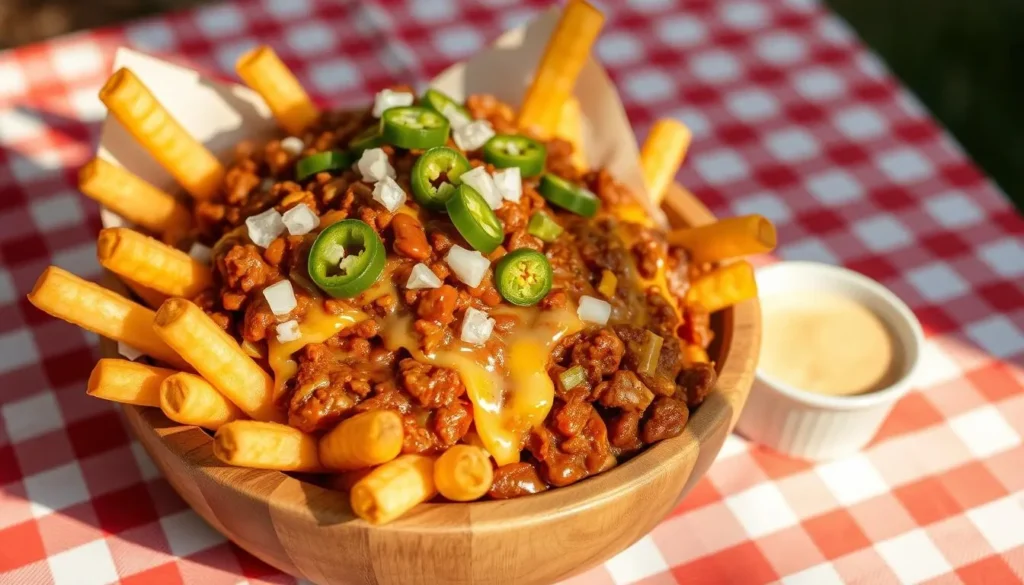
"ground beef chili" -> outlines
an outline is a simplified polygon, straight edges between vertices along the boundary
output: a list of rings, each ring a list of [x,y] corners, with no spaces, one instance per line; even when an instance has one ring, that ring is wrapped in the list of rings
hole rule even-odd
[[[296,374],[281,382],[279,402],[291,425],[307,433],[322,434],[349,416],[375,409],[393,410],[403,416],[404,453],[438,453],[461,441],[478,441],[472,398],[458,370],[418,360],[457,342],[470,309],[484,311],[494,319],[494,334],[480,351],[489,352],[521,325],[494,285],[495,262],[510,252],[525,249],[543,253],[552,269],[552,288],[534,309],[537,313],[575,311],[581,295],[608,299],[613,318],[605,326],[584,325],[552,346],[546,369],[555,386],[554,402],[544,419],[520,436],[521,460],[497,467],[489,497],[502,500],[564,486],[608,469],[652,443],[682,434],[691,409],[698,408],[716,383],[713,364],[686,362],[686,346],[707,347],[712,338],[708,313],[681,303],[693,275],[708,267],[691,266],[684,250],[669,247],[656,230],[603,213],[590,220],[549,204],[538,190],[538,177],[523,179],[521,199],[503,202],[495,212],[504,232],[500,246],[486,256],[492,263],[478,287],[464,284],[445,259],[454,246],[472,249],[446,215],[421,209],[411,194],[411,170],[421,151],[381,146],[407,199],[403,209],[392,213],[374,199],[374,190],[355,167],[317,173],[297,182],[294,167],[301,157],[330,150],[345,150],[351,140],[379,122],[368,110],[326,113],[316,127],[299,136],[305,146],[300,154],[282,147],[281,140],[238,145],[220,197],[194,204],[195,240],[212,248],[216,286],[194,300],[253,357],[270,369],[267,351],[279,322],[359,311],[368,319],[300,348],[292,356]],[[320,228],[350,217],[369,224],[388,252],[387,264],[376,286],[355,298],[333,299],[321,294],[304,269],[315,232],[305,236],[282,235],[263,248],[250,241],[245,219],[272,208],[282,213],[304,204],[320,218]],[[608,208],[631,200],[632,194],[604,170],[587,171],[574,166],[572,144],[558,138],[547,142],[546,171],[589,188]],[[512,109],[491,96],[477,95],[465,102],[471,118],[488,120],[497,132],[517,133]],[[297,305],[286,315],[275,315],[262,294],[263,288],[286,279],[292,281]],[[424,263],[443,284],[437,288],[409,289],[404,286],[417,263]],[[542,239],[529,230],[532,215],[545,212],[563,230],[556,237]],[[386,334],[395,317],[408,315],[410,328],[405,344],[386,342]],[[660,353],[654,362],[644,352],[651,334],[661,339]],[[471,166],[497,171],[476,151],[465,153]],[[598,293],[604,273],[615,275],[613,295]],[[662,268],[668,291],[651,284]]]

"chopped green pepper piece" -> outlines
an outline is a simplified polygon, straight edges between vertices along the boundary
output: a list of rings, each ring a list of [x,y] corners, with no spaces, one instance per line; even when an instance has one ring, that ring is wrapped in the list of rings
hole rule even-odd
[[[545,242],[554,242],[557,238],[564,230],[557,222],[546,213],[538,211],[533,213],[528,223],[528,233],[540,239]]]

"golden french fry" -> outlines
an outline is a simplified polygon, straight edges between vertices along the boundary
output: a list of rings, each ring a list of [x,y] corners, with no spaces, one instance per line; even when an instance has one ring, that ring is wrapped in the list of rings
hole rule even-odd
[[[573,148],[571,160],[576,167],[582,170],[587,168],[584,146],[581,106],[575,97],[570,97],[564,102],[555,132],[556,136],[565,140],[571,144]]]
[[[246,420],[236,420],[220,426],[215,433],[213,452],[216,457],[227,464],[243,467],[284,471],[317,472],[322,471],[317,456],[317,443],[316,438],[293,427],[284,424]]]
[[[345,471],[378,465],[394,459],[401,451],[403,439],[403,427],[401,415],[396,412],[388,410],[371,410],[344,420],[320,439],[319,451],[320,459],[324,467],[333,470]]]
[[[207,429],[214,430],[231,421],[245,418],[245,414],[205,380],[195,375],[183,372],[168,376],[159,386],[159,407],[169,419],[182,424],[198,426]]]
[[[121,282],[145,303],[149,307],[155,310],[165,301],[169,298],[168,295],[161,293],[131,280],[131,279],[121,276],[120,278]]]
[[[100,264],[118,275],[166,295],[192,298],[213,284],[212,269],[183,252],[128,228],[107,228],[100,231],[97,241],[97,254]]]
[[[353,510],[360,518],[372,524],[384,524],[397,518],[417,505],[430,499],[437,494],[434,478],[434,457],[408,453],[376,468],[353,486],[350,495],[350,503]]]
[[[666,235],[669,244],[685,248],[689,253],[692,260],[696,262],[715,262],[743,256],[771,251],[776,245],[777,240],[775,228],[767,218],[759,215],[750,215],[724,219],[713,223],[697,227],[673,230]]]
[[[196,199],[200,200],[213,198],[220,189],[226,170],[213,154],[187,132],[167,111],[144,84],[129,69],[121,68],[112,75],[100,91],[99,97],[109,111],[148,153],[163,167]]]
[[[177,373],[177,371],[121,359],[104,358],[99,360],[90,375],[87,386],[87,393],[92,396],[111,401],[142,406],[160,407],[160,384],[168,377]]]
[[[656,206],[660,204],[668,187],[682,163],[692,138],[692,133],[684,124],[673,119],[661,119],[653,125],[641,151],[641,165],[649,196]]]
[[[604,16],[595,8],[583,0],[569,0],[547,45],[534,78],[527,92],[520,110],[518,123],[521,128],[530,129],[549,136],[555,129],[565,101],[570,98],[579,75],[604,22]]]
[[[283,413],[273,403],[273,379],[252,358],[245,354],[237,342],[195,304],[182,298],[171,298],[164,303],[156,313],[153,327],[159,337],[178,352],[201,375],[228,399],[253,419],[260,421],[284,421]]]
[[[79,188],[85,194],[130,221],[153,233],[182,235],[187,232],[191,224],[191,215],[185,207],[172,196],[157,188],[123,168],[98,158],[94,158],[79,170]]]
[[[84,280],[56,266],[50,266],[41,274],[27,298],[33,305],[51,315],[103,336],[125,343],[160,361],[181,369],[190,369],[187,363],[153,332],[154,312],[149,309],[99,285]]]
[[[267,46],[259,46],[242,55],[236,63],[236,71],[245,83],[262,97],[269,107],[279,125],[292,135],[299,135],[318,119],[320,112],[296,78],[273,50]]]
[[[486,495],[493,482],[493,466],[489,453],[478,447],[458,443],[445,451],[437,460],[434,467],[434,482],[439,493],[447,499],[460,502],[477,500]]]
[[[757,296],[757,288],[752,265],[745,261],[741,261],[717,268],[701,276],[691,284],[686,297],[687,302],[699,305],[709,312],[714,312]]]

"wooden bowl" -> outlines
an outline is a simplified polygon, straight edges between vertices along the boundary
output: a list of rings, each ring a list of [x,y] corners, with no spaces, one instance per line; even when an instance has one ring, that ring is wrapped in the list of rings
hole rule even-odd
[[[613,470],[564,488],[514,500],[451,504],[423,504],[393,523],[375,528],[352,515],[346,494],[328,490],[278,472],[229,467],[218,461],[212,453],[212,438],[204,431],[170,422],[159,409],[124,406],[131,429],[174,488],[208,523],[253,555],[283,571],[321,584],[541,584],[563,579],[601,563],[631,545],[661,521],[706,472],[736,422],[751,386],[760,342],[760,311],[756,299],[726,310],[715,321],[717,341],[710,351],[720,368],[717,386],[690,419],[682,436],[658,443]],[[714,218],[690,193],[677,186],[667,196],[664,207],[673,225],[697,225]],[[116,357],[116,346],[104,339],[103,354]]]

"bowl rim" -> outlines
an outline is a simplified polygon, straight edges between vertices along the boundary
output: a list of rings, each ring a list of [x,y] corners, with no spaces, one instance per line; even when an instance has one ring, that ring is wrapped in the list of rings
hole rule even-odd
[[[507,530],[511,523],[521,526],[549,522],[555,518],[580,512],[628,495],[641,485],[654,481],[657,477],[692,461],[687,485],[692,485],[692,474],[705,441],[694,430],[694,420],[717,403],[721,414],[710,420],[702,434],[711,434],[725,424],[723,437],[734,429],[753,384],[761,339],[761,317],[759,300],[755,297],[722,311],[716,334],[718,379],[709,399],[692,413],[682,435],[651,446],[615,468],[570,485],[521,498],[460,503],[422,503],[401,517],[387,524],[371,527],[382,532],[408,532],[441,534],[465,531],[469,524],[474,532]],[[222,470],[235,471],[241,469],[220,465],[191,465],[193,471],[218,484],[228,487],[240,496],[253,499],[272,510],[300,512],[298,503],[271,497],[265,490],[242,488],[272,479],[279,487],[301,488],[301,484],[315,489],[320,497],[327,497],[351,514],[346,494],[273,470],[245,469],[245,479],[229,478]],[[133,430],[144,429],[153,433],[162,445],[180,459],[187,461],[204,448],[212,451],[213,438],[202,429],[176,424],[156,409],[121,404]],[[661,205],[672,226],[691,226],[714,221],[714,217],[694,196],[678,183],[671,184]],[[106,357],[119,357],[116,342],[101,337],[101,353]],[[190,432],[189,440],[169,441],[167,436]],[[124,287],[118,279],[107,273],[112,285],[123,291]],[[712,446],[708,466],[721,448],[720,444]],[[352,514],[352,521],[371,526]],[[154,427],[153,420],[161,422],[161,428]]]
[[[909,391],[920,368],[925,340],[921,325],[911,309],[894,293],[876,280],[848,268],[818,262],[804,261],[780,261],[757,269],[755,275],[759,288],[769,279],[785,283],[778,286],[780,290],[788,292],[807,291],[803,284],[812,279],[831,284],[836,287],[836,294],[849,297],[855,294],[861,294],[890,309],[894,319],[882,318],[899,340],[910,340],[911,344],[902,349],[904,359],[908,360],[900,377],[884,388],[870,393],[847,396],[834,396],[814,393],[789,384],[767,374],[758,366],[755,372],[757,380],[767,387],[798,403],[820,409],[838,411],[861,410],[896,401]]]

